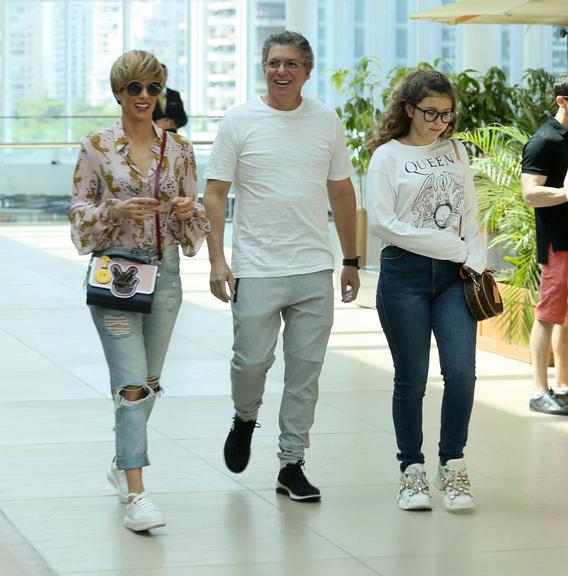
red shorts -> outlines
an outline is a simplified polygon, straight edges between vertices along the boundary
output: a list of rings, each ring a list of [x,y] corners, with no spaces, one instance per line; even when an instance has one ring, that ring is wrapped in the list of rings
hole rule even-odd
[[[541,279],[540,284],[540,299],[536,309],[536,318],[541,321],[549,323],[562,325],[565,322],[568,309],[568,251],[554,251],[549,243],[547,264],[542,265]]]

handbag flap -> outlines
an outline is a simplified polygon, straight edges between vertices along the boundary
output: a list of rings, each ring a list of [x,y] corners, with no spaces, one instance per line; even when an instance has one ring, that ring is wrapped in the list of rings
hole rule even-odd
[[[135,262],[119,258],[112,258],[108,264],[104,261],[102,257],[94,257],[91,263],[88,280],[88,285],[98,288],[109,289],[116,297],[128,298],[137,293],[144,294],[150,294],[154,292],[158,271],[158,266]],[[107,282],[99,282],[96,277],[97,271],[107,267],[111,274],[111,279]]]

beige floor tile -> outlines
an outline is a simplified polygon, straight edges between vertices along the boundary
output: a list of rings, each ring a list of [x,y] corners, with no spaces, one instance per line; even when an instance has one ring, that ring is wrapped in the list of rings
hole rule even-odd
[[[242,491],[224,493],[172,495],[155,495],[154,500],[163,511],[168,523],[166,527],[148,534],[135,534],[125,529],[121,524],[124,506],[110,498],[54,498],[33,500],[33,508],[27,501],[15,501],[2,504],[7,515],[21,529],[32,544],[57,571],[79,572],[89,570],[95,573],[113,569],[128,570],[165,568],[183,566],[216,565],[269,562],[282,562],[292,558],[297,561],[323,559],[346,558],[345,552],[289,516],[284,516],[267,502],[251,493]]]
[[[468,514],[452,514],[444,510],[439,492],[433,491],[433,512],[411,512],[399,510],[396,506],[397,485],[355,486],[326,489],[325,500],[317,507],[302,506],[272,492],[261,492],[269,502],[273,502],[284,515],[290,515],[355,557],[362,558],[371,556],[441,554],[449,550],[456,552],[484,552],[515,549],[565,547],[565,513],[532,501],[524,494],[510,489],[490,480],[476,480],[474,487],[478,509]],[[526,522],[517,521],[522,516]]]
[[[6,430],[10,430],[10,435],[0,435],[0,446],[17,448],[19,446],[59,443],[106,442],[114,441],[113,427],[114,423],[113,404],[110,399],[99,399],[77,400],[54,400],[16,401],[0,403],[0,421]]]
[[[568,477],[568,462],[565,457],[568,440],[568,435],[560,431],[552,429],[542,422],[541,426],[534,426],[530,425],[523,429],[515,428],[509,430],[504,427],[497,434],[492,431],[472,430],[470,434],[470,440],[467,452],[467,458],[470,466],[490,477],[498,479],[521,479],[561,477]]]
[[[55,574],[40,555],[18,531],[14,525],[0,512],[0,568],[2,576],[56,576]]]
[[[170,393],[170,381],[166,381],[166,395],[161,398],[159,402],[164,405],[164,409],[157,409],[152,416],[151,425],[166,435],[173,438],[220,438],[223,442],[230,428],[234,411],[232,400],[226,391],[222,394],[197,395],[181,397]],[[317,405],[316,420],[311,435],[369,432],[375,432],[379,429],[363,420],[355,419],[341,410],[322,401]],[[258,420],[262,427],[255,429],[255,436],[270,436],[277,440],[279,434],[278,415],[282,395],[267,393],[260,411]]]
[[[107,469],[114,454],[114,440],[109,438],[107,442],[85,442],[38,444],[0,447],[0,457],[6,470],[0,477],[0,503],[13,499],[75,497],[114,495],[113,487],[106,480]],[[217,470],[205,461],[187,450],[181,444],[162,439],[154,432],[149,438],[149,453],[152,465],[145,469],[144,476],[147,489],[153,492],[187,492],[239,490],[244,488],[234,482],[229,473],[222,469]]]
[[[370,433],[366,432],[333,434],[312,434],[311,449],[306,452],[305,473],[312,482],[323,490],[330,486],[365,485],[398,482],[399,474],[393,451],[394,438],[389,434],[377,431]],[[257,435],[255,431],[250,463],[243,473],[232,476],[242,485],[254,490],[274,489],[279,469],[279,462],[276,456],[278,448],[276,435]],[[219,470],[226,470],[222,453],[224,438],[220,439],[184,440],[179,443]]]
[[[278,421],[284,365],[279,341],[276,361],[269,373],[259,429],[255,430],[251,463],[244,473],[236,476],[226,469],[221,451],[233,416],[229,371],[232,341],[231,307],[210,296],[208,285],[209,267],[206,250],[181,264],[185,296],[162,378],[166,393],[157,403],[149,428],[151,466],[144,471],[146,484],[168,519],[167,527],[142,536],[122,528],[124,509],[105,478],[113,451],[113,413],[104,358],[84,300],[83,282],[88,258],[78,256],[70,242],[68,226],[0,226],[0,268],[16,271],[0,283],[0,345],[2,366],[0,420],[4,432],[0,440],[0,522],[4,513],[17,545],[0,529],[0,575],[28,576],[22,566],[42,566],[28,575],[43,576],[49,562],[61,576],[366,576],[494,576],[556,575],[563,572],[568,556],[565,539],[568,505],[562,498],[568,478],[568,419],[530,413],[528,407],[532,377],[529,365],[480,351],[475,405],[466,455],[478,506],[474,514],[452,515],[443,510],[440,493],[434,492],[432,513],[407,513],[395,507],[399,476],[391,411],[393,363],[375,310],[335,302],[335,326],[320,381],[320,397],[305,466],[307,476],[322,489],[323,501],[314,505],[297,503],[276,494]],[[435,472],[442,388],[436,349],[432,346],[430,376],[424,406],[424,449],[430,478]],[[33,266],[34,276],[23,274]]]
[[[381,430],[394,433],[394,427],[392,419],[392,383],[389,389],[361,390],[355,394],[347,389],[341,391],[324,389],[319,396],[322,404],[329,404],[344,412],[353,419],[363,421]],[[442,392],[439,386],[431,385],[427,388],[423,406],[423,430],[438,430],[440,425],[440,415],[442,396]]]
[[[329,560],[292,561],[286,562],[265,562],[254,564],[249,563],[225,565],[166,568],[151,570],[107,571],[97,572],[97,576],[292,576],[377,576],[378,572],[366,566],[360,561],[348,559],[335,559]],[[92,576],[87,572],[72,572],[62,571],[59,576]]]
[[[497,575],[508,576],[533,576],[537,575],[550,576],[563,573],[568,561],[568,548],[552,548],[543,550],[520,550],[516,549],[496,552],[457,554],[449,550],[442,553],[411,556],[393,556],[381,558],[365,558],[364,561],[371,567],[380,572],[381,576],[406,576],[410,575],[433,576],[489,576]]]
[[[568,477],[563,476],[543,478],[543,477],[529,479],[511,480],[507,480],[500,483],[505,487],[509,487],[512,491],[518,491],[524,494],[526,498],[534,501],[536,505],[541,504],[544,510],[554,509],[568,517],[568,501],[564,496],[568,482]]]
[[[3,367],[2,379],[7,383],[2,391],[2,402],[13,402],[46,401],[73,399],[81,400],[100,399],[103,395],[103,385],[98,389],[73,375],[66,369],[51,362],[41,357],[30,354],[27,358],[27,362],[7,362]]]

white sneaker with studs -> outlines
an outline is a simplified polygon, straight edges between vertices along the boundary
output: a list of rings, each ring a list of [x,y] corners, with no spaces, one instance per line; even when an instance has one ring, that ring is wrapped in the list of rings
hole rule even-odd
[[[445,466],[440,465],[434,482],[437,488],[444,493],[443,500],[446,509],[450,511],[455,511],[470,510],[474,508],[475,504],[467,469],[465,464],[465,460],[462,458],[447,461]]]
[[[431,510],[431,497],[425,471],[424,464],[416,463],[408,466],[401,475],[400,487],[398,497],[398,508],[405,510]]]

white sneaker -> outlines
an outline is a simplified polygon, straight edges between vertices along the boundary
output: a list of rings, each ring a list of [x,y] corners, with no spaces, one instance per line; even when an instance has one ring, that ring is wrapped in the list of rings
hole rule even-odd
[[[445,466],[439,466],[435,484],[438,489],[444,492],[443,501],[447,510],[452,511],[470,510],[475,507],[474,497],[471,491],[470,482],[464,458],[458,459],[448,460]]]
[[[401,475],[401,480],[398,498],[398,508],[405,510],[431,510],[431,496],[429,490],[429,486],[423,464],[416,463],[409,465]]]
[[[138,494],[129,494],[129,496],[135,496],[126,508],[126,514],[124,519],[124,523],[126,527],[134,531],[142,531],[165,526],[166,522],[160,510],[149,498],[146,492]]]
[[[117,468],[114,458],[107,473],[107,479],[113,486],[120,501],[124,503],[128,503],[128,496],[129,492],[127,480],[125,471]]]

